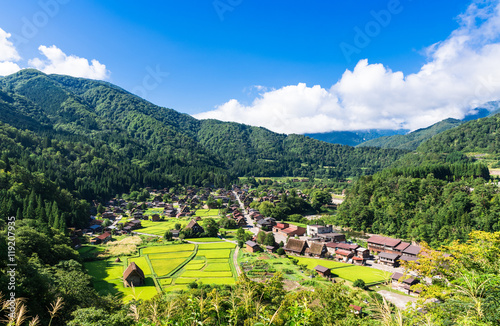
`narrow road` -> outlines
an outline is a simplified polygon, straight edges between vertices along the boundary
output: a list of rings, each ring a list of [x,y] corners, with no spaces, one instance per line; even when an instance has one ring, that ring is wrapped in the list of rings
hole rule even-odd
[[[237,261],[237,257],[240,249],[237,245],[235,252],[234,250],[233,261],[233,263],[234,265],[238,276],[242,274],[241,269]]]
[[[245,207],[238,194],[234,191],[233,192],[233,193],[238,201],[241,209],[247,222],[247,225],[252,226],[249,228],[248,228],[253,234],[257,235],[260,230],[259,228],[255,227],[253,227],[253,225],[255,222],[247,212],[246,213]]]
[[[158,237],[162,238],[162,236],[158,235],[150,234],[139,232],[132,231],[131,234],[134,235],[134,234],[143,235],[149,236]]]

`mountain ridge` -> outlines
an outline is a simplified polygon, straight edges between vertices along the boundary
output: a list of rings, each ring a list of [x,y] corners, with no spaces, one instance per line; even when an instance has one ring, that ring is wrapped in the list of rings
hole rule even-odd
[[[36,167],[70,190],[86,192],[85,199],[109,197],[129,187],[160,186],[171,186],[177,183],[190,184],[221,185],[236,181],[236,176],[289,176],[342,179],[375,172],[388,166],[407,152],[399,150],[361,149],[322,142],[305,136],[278,134],[263,128],[230,122],[211,120],[200,120],[172,109],[160,107],[107,82],[98,81],[61,75],[48,75],[33,69],[28,69],[0,79],[0,109],[9,114],[1,115],[1,121],[21,130],[28,129],[23,138],[36,136],[63,142],[67,148],[67,168],[61,167],[50,154],[42,159],[44,151],[50,151],[50,141],[44,141],[48,146],[28,148],[20,156],[32,154],[31,170]],[[73,179],[85,179],[88,174],[97,179],[92,189],[85,189]],[[79,157],[82,153],[71,148],[89,147],[85,160]],[[101,162],[101,170],[94,169],[91,162]],[[109,172],[112,180],[108,180],[105,171]]]

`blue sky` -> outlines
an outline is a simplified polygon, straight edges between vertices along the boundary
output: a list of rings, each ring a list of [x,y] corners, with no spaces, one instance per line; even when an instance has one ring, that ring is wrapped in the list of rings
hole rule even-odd
[[[52,71],[106,80],[138,94],[155,103],[203,118],[210,117],[264,126],[280,132],[310,132],[378,127],[383,128],[417,128],[449,115],[460,115],[470,108],[470,103],[455,105],[461,107],[434,114],[428,113],[446,105],[441,98],[430,104],[424,119],[395,113],[371,99],[368,105],[364,102],[334,107],[315,106],[315,99],[301,97],[293,103],[303,103],[302,107],[290,109],[280,101],[278,91],[284,96],[312,92],[324,97],[334,97],[333,102],[346,104],[348,98],[332,92],[332,86],[339,85],[345,71],[353,72],[367,58],[367,68],[375,68],[371,64],[382,64],[385,73],[400,72],[406,77],[420,73],[424,64],[438,60],[428,53],[430,46],[450,39],[461,26],[457,18],[471,7],[471,0],[405,0],[261,1],[257,0],[175,1],[83,1],[67,0],[11,1],[1,0],[0,29],[11,34],[6,40],[11,41],[17,52],[17,57],[3,58],[4,62],[11,61],[21,68],[32,66],[51,72],[47,54],[72,56],[97,61],[100,66],[87,75],[83,67],[73,69],[70,62],[60,66],[52,65]],[[247,117],[260,112],[258,106],[268,98],[271,106],[280,108],[273,116],[263,119],[274,120],[274,125]],[[351,110],[354,116],[372,109],[367,117],[377,114],[387,118],[375,123],[365,120],[352,122],[345,112]],[[317,117],[321,114],[343,116],[342,121],[331,121],[316,128]],[[355,39],[359,29],[369,34],[362,44]],[[356,51],[347,56],[341,49],[347,46]],[[54,51],[41,54],[40,46],[51,47]],[[385,12],[384,21],[378,21],[376,15]],[[310,112],[311,116],[296,113],[297,109]],[[308,127],[303,130],[297,126],[301,120]],[[378,92],[372,86],[363,92]],[[493,12],[497,1],[490,1]],[[473,49],[480,49],[487,44],[479,44]],[[497,96],[496,91],[484,99]],[[498,40],[487,40],[490,45]],[[371,79],[363,75],[360,80]],[[321,89],[312,90],[316,84]]]

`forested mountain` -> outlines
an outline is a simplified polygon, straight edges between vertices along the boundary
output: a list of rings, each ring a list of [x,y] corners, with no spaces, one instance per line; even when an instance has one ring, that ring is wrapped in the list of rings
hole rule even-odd
[[[466,152],[476,152],[481,153],[496,154],[500,153],[500,134],[497,132],[500,131],[500,113],[496,115],[476,120],[470,121],[456,128],[444,132],[436,136],[430,140],[420,145],[418,149],[419,152],[448,153],[457,151]]]
[[[370,140],[382,137],[386,137],[396,135],[402,135],[406,134],[410,131],[404,129],[396,130],[387,130],[371,129],[369,130],[343,131],[334,131],[323,133],[316,133],[304,134],[305,136],[330,143],[337,144],[353,146],[363,143]]]
[[[154,105],[109,83],[57,75],[46,75],[31,68],[0,79],[0,99],[1,121],[12,126],[1,125],[11,131],[3,135],[18,143],[15,137],[26,139],[14,154],[8,147],[2,148],[11,164],[18,164],[33,172],[42,172],[59,186],[77,193],[78,197],[88,199],[109,197],[136,187],[151,186],[155,187],[168,186],[178,183],[223,186],[235,181],[237,176],[291,176],[343,178],[372,173],[389,165],[405,152],[396,150],[355,149],[351,147],[329,144],[298,135],[288,136],[274,133],[266,129],[210,120],[200,121],[188,115]]]
[[[390,168],[371,176],[361,178],[349,193],[345,202],[340,206],[336,222],[340,225],[348,226],[354,229],[400,237],[409,240],[426,241],[436,247],[456,239],[465,240],[469,231],[478,230],[491,232],[500,231],[500,192],[497,184],[488,182],[490,178],[487,166],[473,157],[467,157],[466,153],[474,153],[489,154],[488,158],[498,160],[500,140],[498,133],[500,125],[500,114],[490,117],[466,122],[455,128],[446,131],[421,144],[416,152],[408,154],[400,159]]]
[[[387,136],[369,140],[356,146],[358,147],[369,147],[392,148],[412,150],[416,150],[421,143],[446,130],[451,129],[463,123],[462,121],[449,118],[432,125],[426,128],[416,130],[406,135],[399,135]]]

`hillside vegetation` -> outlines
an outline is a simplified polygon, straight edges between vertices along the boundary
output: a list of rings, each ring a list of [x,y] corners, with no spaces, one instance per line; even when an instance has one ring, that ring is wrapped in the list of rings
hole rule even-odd
[[[386,136],[370,140],[357,145],[357,147],[370,147],[391,148],[412,150],[416,150],[419,145],[429,139],[442,132],[453,128],[462,124],[463,122],[459,120],[449,118],[439,122],[426,128],[416,130],[406,135],[400,135]]]

